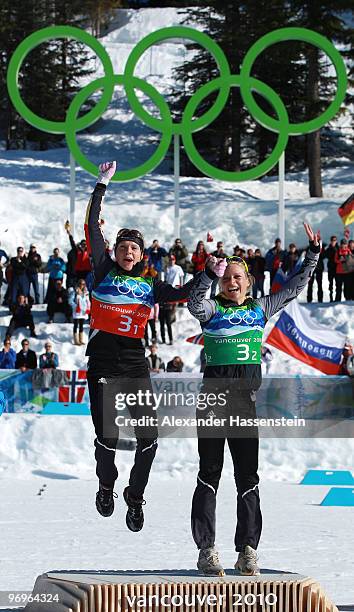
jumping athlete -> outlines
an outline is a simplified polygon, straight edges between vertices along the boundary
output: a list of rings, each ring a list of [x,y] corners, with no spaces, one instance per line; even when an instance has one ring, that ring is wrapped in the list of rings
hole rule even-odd
[[[255,299],[249,296],[254,279],[249,272],[246,262],[238,256],[221,259],[211,258],[205,270],[197,280],[190,294],[188,309],[202,324],[206,364],[203,380],[204,390],[213,392],[223,390],[227,399],[222,414],[228,416],[256,417],[255,394],[261,384],[261,346],[263,333],[266,322],[300,294],[307,284],[316,267],[320,251],[320,232],[314,233],[309,225],[304,223],[310,246],[301,268],[278,293]],[[262,524],[258,486],[258,456],[259,446],[258,431],[257,427],[238,428],[233,425],[237,419],[226,418],[223,428],[213,426],[208,438],[207,427],[198,426],[198,449],[200,461],[196,487],[192,503],[192,531],[195,542],[199,550],[198,569],[206,575],[223,576],[224,572],[215,547],[215,524],[216,496],[223,466],[224,448],[226,438],[231,453],[237,490],[237,522],[235,538],[235,546],[238,557],[234,567],[243,575],[259,575],[256,550],[260,539]],[[204,298],[216,277],[220,278],[221,293],[212,299]],[[216,407],[205,416],[218,416]],[[201,417],[201,411],[197,409],[197,416]]]
[[[108,184],[115,172],[116,162],[105,162],[99,166],[100,174],[88,205],[85,226],[86,239],[91,257],[94,276],[92,296],[90,330],[86,354],[89,358],[87,375],[91,413],[96,435],[95,444],[96,471],[99,481],[99,489],[96,495],[96,506],[99,513],[106,517],[112,515],[114,508],[114,484],[119,474],[115,465],[115,453],[119,434],[115,419],[117,415],[112,398],[118,393],[136,392],[138,399],[136,405],[128,406],[132,418],[146,417],[147,425],[134,427],[137,443],[134,464],[130,474],[129,485],[124,489],[123,497],[128,507],[126,519],[128,528],[132,531],[140,531],[144,521],[142,506],[145,502],[143,496],[157,447],[156,414],[147,393],[152,391],[142,340],[151,308],[157,303],[182,300],[188,296],[194,280],[179,288],[175,288],[163,281],[142,277],[144,246],[143,235],[136,229],[122,229],[117,233],[115,248],[115,262],[108,253],[101,230],[100,217],[102,201]]]

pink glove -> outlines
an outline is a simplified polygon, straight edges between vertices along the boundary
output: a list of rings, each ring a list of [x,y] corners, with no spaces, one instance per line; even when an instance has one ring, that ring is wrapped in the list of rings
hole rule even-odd
[[[213,256],[208,263],[209,268],[219,277],[221,278],[224,274],[225,270],[227,266],[226,258],[222,258],[218,259],[217,258]]]
[[[116,169],[116,163],[117,162],[114,161],[110,162],[105,162],[99,165],[99,175],[97,181],[98,183],[102,183],[106,185],[108,185],[109,181],[115,173]]]

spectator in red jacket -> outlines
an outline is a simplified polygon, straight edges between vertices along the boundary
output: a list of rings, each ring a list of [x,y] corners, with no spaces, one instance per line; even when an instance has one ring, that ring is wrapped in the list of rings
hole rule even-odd
[[[71,227],[68,221],[65,224],[65,228],[68,234],[72,250],[70,251],[71,255],[70,259],[73,270],[72,271],[73,277],[70,284],[72,286],[76,284],[80,279],[86,279],[86,277],[91,270],[91,266],[86,240],[82,239],[77,245],[71,233]]]
[[[194,268],[193,273],[196,274],[196,273],[204,270],[206,261],[208,259],[209,255],[205,248],[205,246],[203,241],[199,241],[197,244],[196,249],[192,256],[192,261]]]
[[[351,292],[350,289],[350,278],[351,278],[348,267],[346,266],[347,258],[351,253],[346,239],[341,239],[339,250],[335,253],[336,273],[336,290],[335,301],[341,301],[342,291],[342,287],[344,291],[344,298],[349,301]]]

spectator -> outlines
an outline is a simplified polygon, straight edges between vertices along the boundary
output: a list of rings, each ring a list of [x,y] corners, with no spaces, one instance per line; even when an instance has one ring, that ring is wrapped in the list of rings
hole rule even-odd
[[[151,333],[151,341],[153,344],[156,343],[157,338],[156,333],[156,324],[159,319],[159,304],[155,303],[153,307],[151,308],[148,320],[148,324],[147,326],[146,324],[144,337],[146,346],[149,344],[148,335],[148,330],[150,327]]]
[[[261,350],[261,362],[266,365],[265,366],[266,370],[266,374],[268,375],[270,368],[271,361],[273,360],[273,356],[271,350],[267,347],[264,345],[262,345]]]
[[[24,372],[28,370],[37,368],[37,357],[35,352],[29,348],[29,339],[24,338],[21,342],[22,349],[17,353],[16,360],[16,368]]]
[[[252,294],[253,298],[258,298],[258,291],[260,291],[261,296],[259,297],[264,297],[264,290],[265,268],[265,259],[262,255],[260,249],[255,249],[255,259],[253,265],[253,274],[255,281],[252,287]]]
[[[48,303],[50,299],[55,292],[57,280],[63,280],[64,273],[66,269],[66,265],[64,261],[60,256],[60,251],[58,248],[54,248],[53,253],[49,258],[47,265],[47,272],[49,272],[49,278],[45,302]]]
[[[297,249],[295,244],[291,243],[289,246],[288,250],[285,254],[284,259],[284,261],[281,267],[283,271],[289,274],[291,274],[294,270],[300,257],[301,251]]]
[[[148,262],[150,267],[152,264],[157,274],[158,280],[161,280],[161,277],[163,265],[162,258],[168,255],[167,250],[160,246],[158,240],[155,239],[150,247],[147,249],[146,253],[149,257]]]
[[[351,292],[349,287],[350,279],[350,274],[348,269],[346,265],[347,258],[350,254],[350,250],[346,239],[341,239],[339,250],[335,253],[336,273],[336,290],[335,301],[341,302],[342,290],[343,287],[343,291],[345,300],[349,300]]]
[[[214,256],[218,258],[225,258],[228,256],[226,252],[224,250],[224,245],[222,241],[218,241],[217,244],[217,249],[211,254]]]
[[[174,255],[176,263],[176,265],[180,266],[185,274],[187,271],[187,264],[188,250],[179,238],[176,238],[174,245],[170,248],[169,255]]]
[[[71,227],[68,221],[65,224],[65,228],[68,234],[70,242],[72,249],[72,258],[70,258],[70,262],[72,263],[74,268],[75,282],[81,278],[85,280],[87,275],[91,270],[91,265],[88,251],[86,241],[85,239],[81,239],[80,243],[76,244],[73,237],[71,233]]]
[[[175,356],[172,360],[167,363],[166,371],[169,372],[182,372],[184,364],[180,356]]]
[[[265,269],[270,272],[270,286],[271,286],[275,275],[277,271],[282,265],[284,261],[286,255],[285,251],[281,249],[281,242],[280,238],[275,239],[275,244],[273,248],[269,249],[265,257]]]
[[[313,297],[313,288],[315,279],[317,283],[317,299],[319,303],[323,303],[323,291],[322,282],[324,267],[325,248],[326,244],[323,244],[317,265],[308,283],[307,294],[307,302],[311,304]],[[308,248],[306,251],[310,250]]]
[[[31,243],[28,258],[28,266],[27,270],[28,282],[28,295],[30,295],[31,284],[33,286],[35,297],[35,303],[38,304],[40,303],[39,289],[38,278],[38,274],[42,266],[42,262],[41,255],[38,253],[35,245]]]
[[[166,325],[169,338],[169,344],[172,345],[173,343],[172,324],[175,319],[176,305],[169,303],[165,302],[165,303],[160,304],[159,313],[160,331],[162,343],[165,343],[166,339],[165,334],[165,325]]]
[[[12,278],[11,287],[10,304],[16,304],[17,296],[19,292],[27,297],[28,295],[28,276],[27,278],[28,261],[23,247],[17,247],[17,256],[12,258],[10,262],[12,269]]]
[[[73,323],[73,340],[75,345],[80,346],[85,344],[83,329],[84,323],[90,313],[90,299],[88,290],[84,279],[80,279],[77,285],[76,289],[70,288],[71,298],[69,298],[69,305],[72,311]]]
[[[59,362],[58,355],[52,351],[52,345],[48,340],[44,346],[46,352],[40,355],[39,363],[39,367],[42,369],[52,368],[55,369],[59,366]]]
[[[233,247],[233,256],[240,256],[240,252],[241,250],[239,246],[240,245],[235,245],[235,247]]]
[[[347,268],[349,272],[349,277],[348,281],[349,287],[349,299],[354,300],[354,240],[349,240],[348,245],[350,253],[348,254],[346,264]]]
[[[161,371],[165,371],[165,367],[164,363],[161,358],[157,355],[157,345],[153,343],[150,347],[150,355],[147,356],[146,361],[150,372],[155,372],[157,373]]]
[[[63,281],[60,279],[56,279],[55,284],[54,293],[51,293],[47,308],[47,313],[49,318],[48,323],[52,323],[54,319],[54,314],[58,312],[63,312],[66,318],[66,322],[71,322],[72,316],[72,309],[68,301],[68,294],[67,290],[63,286]]]
[[[183,286],[184,280],[184,273],[182,267],[176,264],[176,258],[172,253],[169,257],[169,262],[165,274],[165,281],[172,285],[174,287],[179,287]]]
[[[247,249],[247,257],[245,258],[250,274],[254,275],[253,268],[254,270],[255,258],[255,254],[252,248],[248,248],[250,249]]]
[[[5,277],[7,285],[7,287],[4,298],[3,302],[3,306],[4,305],[10,306],[11,302],[11,291],[12,287],[13,271],[12,265],[10,260],[5,269]]]
[[[203,241],[199,241],[197,244],[196,249],[193,254],[192,257],[193,269],[193,273],[195,274],[200,271],[203,271],[205,267],[206,260],[208,259],[209,255],[207,252]]]
[[[353,356],[354,354],[354,350],[353,345],[347,342],[346,343],[343,349],[341,362],[340,365],[339,375],[345,375],[350,376],[350,372],[348,370],[348,364],[349,358]]]
[[[6,252],[1,247],[0,250],[0,298],[1,296],[1,288],[4,281],[4,278],[3,269],[9,262],[9,258]]]
[[[158,275],[154,267],[154,265],[149,263],[149,257],[146,253],[143,257],[143,269],[141,274],[143,277],[154,278]]]
[[[11,337],[15,329],[23,327],[29,327],[31,333],[31,337],[36,337],[35,327],[31,311],[32,303],[33,300],[26,297],[22,294],[18,295],[16,304],[11,305],[10,309],[13,315],[6,333],[7,336]]]
[[[4,348],[0,352],[0,369],[15,369],[16,361],[16,354],[15,350],[11,348],[11,342],[10,338],[6,337],[4,341]]]
[[[330,245],[326,248],[325,252],[324,257],[328,259],[327,269],[328,271],[328,278],[329,286],[330,302],[334,302],[333,295],[333,282],[335,279],[335,289],[337,293],[336,265],[335,258],[337,252],[339,248],[337,241],[337,237],[333,234],[330,239]]]

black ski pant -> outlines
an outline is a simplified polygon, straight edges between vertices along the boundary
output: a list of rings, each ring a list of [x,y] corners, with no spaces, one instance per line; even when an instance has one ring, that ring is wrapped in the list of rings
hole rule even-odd
[[[96,474],[101,484],[112,488],[118,476],[118,471],[114,461],[119,437],[119,427],[116,423],[116,418],[119,413],[112,398],[113,393],[127,394],[133,392],[148,390],[152,392],[150,380],[146,376],[143,380],[135,378],[135,384],[119,376],[100,376],[88,370],[87,376],[90,399],[90,409],[96,435],[95,444]],[[133,497],[142,498],[148,481],[151,468],[156,453],[158,432],[157,427],[152,425],[134,427],[137,444],[133,466],[131,470],[129,482],[130,492]],[[149,403],[129,408],[130,416],[135,419],[141,418],[142,416],[156,418],[156,412]],[[129,417],[125,410],[124,416]],[[108,385],[112,390],[111,394]]]
[[[323,272],[318,270],[315,270],[308,283],[307,298],[307,303],[311,303],[313,299],[313,286],[316,278],[317,286],[318,302],[321,303],[323,302],[323,293],[322,282]]]
[[[193,537],[198,549],[214,546],[215,542],[216,520],[216,497],[223,466],[225,441],[227,440],[234,467],[234,475],[237,491],[237,522],[234,542],[236,551],[241,552],[247,544],[257,550],[262,528],[262,519],[258,486],[259,481],[258,470],[259,441],[257,428],[242,431],[226,425],[224,437],[218,433],[218,437],[210,437],[198,427],[199,470],[197,478],[197,483],[192,502],[191,524]],[[249,393],[241,392],[239,416],[256,417],[255,404],[251,399]],[[235,416],[234,411],[227,410],[224,417]],[[197,410],[197,417],[201,416]]]

